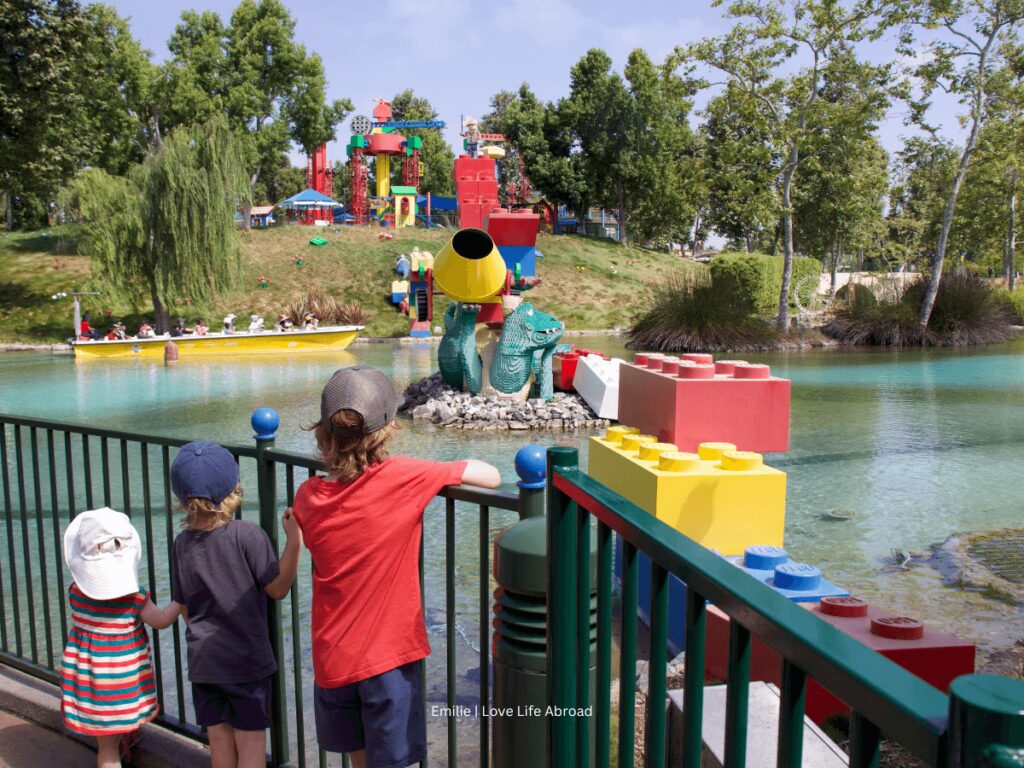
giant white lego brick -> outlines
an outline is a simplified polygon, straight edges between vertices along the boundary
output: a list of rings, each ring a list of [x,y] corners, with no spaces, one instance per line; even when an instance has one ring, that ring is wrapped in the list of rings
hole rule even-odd
[[[600,418],[618,420],[619,366],[625,362],[617,357],[607,360],[597,355],[584,355],[579,358],[573,381],[574,389]]]
[[[746,768],[775,768],[778,742],[778,724],[780,704],[780,692],[776,686],[763,682],[751,682],[749,687]],[[725,761],[726,686],[705,686],[702,725],[703,746],[702,765],[706,768],[721,768]],[[838,768],[849,764],[849,756],[809,719],[805,717],[802,758],[801,765],[817,768]],[[669,703],[669,765],[681,764],[682,737],[684,726],[682,713],[683,707],[683,690],[668,691]]]

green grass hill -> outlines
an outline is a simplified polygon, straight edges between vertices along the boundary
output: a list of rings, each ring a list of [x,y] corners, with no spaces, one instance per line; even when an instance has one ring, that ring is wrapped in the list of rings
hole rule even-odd
[[[370,314],[366,336],[404,336],[409,323],[388,300],[396,256],[415,247],[435,253],[451,238],[452,230],[397,230],[392,241],[377,238],[382,230],[362,228],[319,228],[291,226],[242,233],[243,265],[239,288],[220,297],[212,306],[199,307],[183,302],[171,309],[191,321],[201,314],[215,328],[223,315],[231,311],[247,322],[250,314],[259,313],[271,324],[278,314],[308,290],[316,288],[343,302],[359,302]],[[565,322],[568,329],[606,329],[629,326],[640,311],[649,306],[653,285],[664,281],[673,270],[704,269],[666,253],[591,238],[540,235],[538,269],[543,284],[525,294],[528,301]],[[76,254],[76,227],[68,226],[33,232],[17,232],[0,234],[0,341],[53,342],[65,339],[71,333],[71,299],[53,300],[55,293],[74,290],[103,290],[90,279],[88,258]],[[107,328],[106,312],[125,319],[130,331],[152,308],[122,306],[100,296],[84,298],[83,307],[92,313],[94,327]],[[323,236],[329,244],[318,248],[307,243],[313,236]],[[435,324],[440,324],[445,301],[435,306]],[[267,289],[258,286],[260,275],[270,279]],[[296,256],[302,257],[302,267],[293,263]]]

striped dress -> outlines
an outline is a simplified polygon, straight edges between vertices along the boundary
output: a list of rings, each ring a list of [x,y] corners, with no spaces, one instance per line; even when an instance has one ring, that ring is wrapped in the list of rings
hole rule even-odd
[[[88,735],[110,735],[130,732],[156,717],[158,710],[155,682],[147,636],[138,616],[149,598],[145,591],[110,600],[95,600],[88,597],[74,585],[70,588],[70,603],[73,622],[64,652],[60,671],[63,719],[69,730]]]

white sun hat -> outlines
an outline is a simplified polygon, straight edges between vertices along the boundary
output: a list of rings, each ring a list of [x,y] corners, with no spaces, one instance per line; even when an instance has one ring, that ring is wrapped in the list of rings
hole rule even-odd
[[[65,560],[78,587],[88,597],[98,600],[107,600],[139,592],[137,572],[141,557],[141,547],[138,533],[126,515],[108,508],[85,511],[73,519],[64,535],[64,548]]]

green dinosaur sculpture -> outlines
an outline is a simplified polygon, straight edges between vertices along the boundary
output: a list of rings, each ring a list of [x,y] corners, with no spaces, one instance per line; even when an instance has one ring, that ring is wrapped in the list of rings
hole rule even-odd
[[[444,382],[453,387],[462,389],[465,381],[466,388],[474,394],[478,394],[482,386],[482,363],[476,348],[475,325],[480,309],[479,305],[452,303],[445,312],[444,321],[445,332],[438,348],[438,359],[440,372]]]
[[[497,391],[508,394],[517,392],[525,386],[532,370],[537,384],[537,396],[547,401],[553,397],[552,360],[564,331],[564,324],[552,316],[533,308],[532,304],[523,302],[506,318],[496,353],[490,365],[490,383]]]

